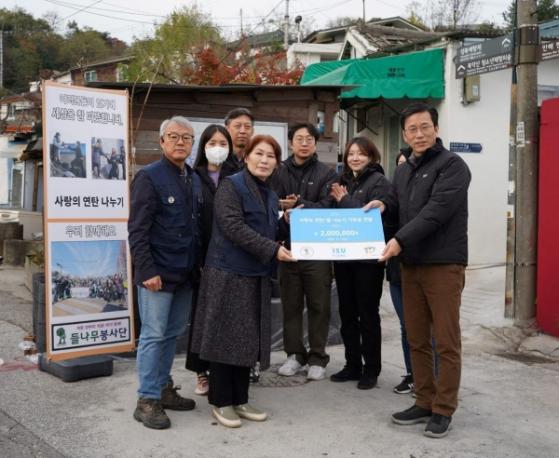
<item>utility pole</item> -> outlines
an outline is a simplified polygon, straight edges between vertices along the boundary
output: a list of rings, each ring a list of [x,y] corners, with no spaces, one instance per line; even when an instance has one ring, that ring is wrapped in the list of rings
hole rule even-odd
[[[243,27],[243,10],[241,7],[240,12],[240,38],[242,39],[244,34]]]
[[[516,136],[516,194],[515,217],[514,302],[513,300],[515,322],[520,325],[528,324],[535,316],[537,244],[537,221],[538,147],[537,69],[539,46],[539,30],[537,24],[537,7],[536,0],[517,0],[517,18],[518,24],[516,44],[517,56],[517,113]]]
[[[362,0],[362,16],[363,24],[365,24],[366,20],[365,2],[365,1],[366,0]]]
[[[300,43],[301,41],[301,33],[300,26],[302,21],[302,17],[303,16],[299,15],[297,17],[296,15],[295,21],[294,21],[297,26],[297,43]]]
[[[511,96],[510,114],[509,125],[509,169],[508,176],[509,184],[507,206],[507,229],[506,252],[505,300],[505,317],[509,318],[513,318],[515,313],[514,302],[515,280],[515,238],[516,234],[515,223],[515,216],[516,194],[515,189],[517,168],[516,170],[516,137],[517,115],[517,69],[516,64],[512,67]],[[516,30],[518,26],[517,17],[517,6],[515,1],[514,12],[514,16],[512,21],[513,29]],[[517,37],[513,33],[513,49],[516,49]]]
[[[284,25],[284,48],[287,52],[287,50],[289,46],[289,0],[285,0],[286,2],[285,8]]]

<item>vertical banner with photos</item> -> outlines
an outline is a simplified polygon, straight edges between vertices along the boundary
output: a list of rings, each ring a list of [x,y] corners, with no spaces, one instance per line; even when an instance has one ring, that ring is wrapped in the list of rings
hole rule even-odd
[[[128,142],[128,92],[70,86],[47,82],[43,86],[43,142],[44,180],[46,317],[47,335],[47,356],[55,361],[93,354],[131,351],[134,347],[131,264],[127,236],[127,222],[129,213]]]

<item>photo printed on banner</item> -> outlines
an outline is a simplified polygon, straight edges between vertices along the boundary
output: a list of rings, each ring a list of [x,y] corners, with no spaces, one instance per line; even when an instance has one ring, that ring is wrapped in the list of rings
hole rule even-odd
[[[97,179],[124,180],[126,177],[126,159],[125,144],[123,139],[110,139],[95,137],[91,137],[92,164],[92,178]]]
[[[128,284],[126,256],[126,242],[122,240],[107,240],[105,241],[87,241],[55,242],[51,244],[51,252],[52,309],[54,317],[123,311],[128,308]]]
[[[49,146],[50,164],[50,177],[86,178],[86,144],[78,140],[70,140],[62,138],[61,133],[56,131]]]

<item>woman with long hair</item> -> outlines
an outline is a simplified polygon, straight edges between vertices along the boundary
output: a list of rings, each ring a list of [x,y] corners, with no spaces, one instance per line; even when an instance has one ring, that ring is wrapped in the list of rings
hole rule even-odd
[[[203,263],[205,259],[211,236],[214,208],[214,196],[219,185],[224,178],[235,173],[236,168],[231,166],[233,155],[233,147],[231,138],[226,128],[218,124],[209,124],[201,135],[198,146],[197,154],[194,164],[194,169],[201,179],[203,204],[200,222],[201,232],[201,251]],[[190,351],[190,344],[186,361],[186,368],[198,374],[194,394],[207,396],[209,388],[208,375],[209,363],[200,359],[198,355]],[[194,300],[192,313],[192,317],[195,317],[196,300]],[[191,319],[191,337],[194,323]],[[195,291],[194,297],[198,296]]]
[[[339,300],[339,310],[341,321],[341,335],[344,343],[346,363],[344,368],[331,376],[331,381],[338,382],[356,380],[358,389],[371,389],[376,385],[381,369],[381,327],[379,311],[384,275],[384,264],[374,260],[362,260],[358,261],[334,261],[334,270]],[[355,137],[347,144],[343,158],[344,168],[339,182],[332,185],[331,194],[337,208],[361,208],[373,200],[383,215],[383,225],[390,211],[394,211],[390,194],[390,182],[385,178],[383,169],[380,164],[380,154],[374,143],[364,137]]]

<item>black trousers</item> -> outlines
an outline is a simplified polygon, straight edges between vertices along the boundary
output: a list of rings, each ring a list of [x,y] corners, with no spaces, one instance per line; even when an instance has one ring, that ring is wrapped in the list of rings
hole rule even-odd
[[[242,367],[219,363],[214,362],[210,362],[209,388],[208,399],[209,403],[217,407],[221,407],[246,404],[248,400],[250,367]]]
[[[384,264],[379,264],[356,262],[334,262],[334,269],[339,301],[339,310],[341,321],[341,335],[344,343],[346,363],[348,366],[357,370],[362,369],[364,360],[364,371],[377,377],[381,371],[381,327],[379,310],[384,274]]]

